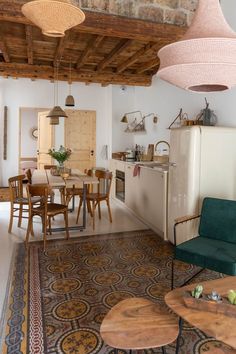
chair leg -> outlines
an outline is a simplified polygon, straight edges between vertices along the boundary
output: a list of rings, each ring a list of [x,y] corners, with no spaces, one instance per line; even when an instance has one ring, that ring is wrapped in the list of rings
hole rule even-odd
[[[99,219],[101,219],[101,208],[99,200],[98,202],[98,207]]]
[[[10,218],[8,230],[8,233],[11,233],[12,229],[13,221],[14,210],[14,206],[11,202],[10,213]]]
[[[80,212],[83,202],[83,200],[81,196],[80,199],[78,210],[76,222],[76,224],[78,224]]]
[[[93,200],[92,205],[93,220],[93,230],[95,230],[95,200]]]
[[[28,247],[29,237],[30,234],[32,229],[33,220],[33,216],[31,215],[29,215],[27,229],[25,243],[27,248]]]
[[[21,204],[20,203],[19,210],[18,225],[18,227],[21,227],[22,219],[22,215],[23,211],[22,208],[23,210],[23,205]]]
[[[47,224],[47,218],[45,215],[42,219],[43,227],[43,236],[44,248],[44,252],[46,249],[46,240]]]
[[[107,204],[108,210],[110,222],[112,223],[112,218],[110,204],[109,199],[106,200]]]
[[[48,217],[48,222],[49,230],[49,234],[52,235],[51,226],[51,217]]]
[[[68,212],[67,211],[65,212],[64,213],[65,226],[66,232],[66,238],[69,239],[69,235],[68,222]]]
[[[88,213],[92,216],[90,217],[94,216],[92,214],[91,205],[89,200],[87,200],[87,207]]]

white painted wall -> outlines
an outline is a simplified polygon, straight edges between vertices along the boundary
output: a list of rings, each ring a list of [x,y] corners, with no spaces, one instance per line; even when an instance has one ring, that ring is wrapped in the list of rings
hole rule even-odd
[[[7,161],[2,161],[2,156],[0,156],[2,176],[3,176],[2,185],[7,185],[7,181],[8,177],[17,174],[18,168],[17,160],[18,162],[19,130],[19,107],[51,108],[53,104],[53,84],[44,80],[38,80],[34,82],[28,79],[21,79],[17,80],[9,79],[1,79],[3,99],[2,97],[2,104],[8,106],[8,120],[9,124],[8,137],[8,157]],[[112,116],[111,105],[107,103],[111,100],[111,87],[101,87],[101,85],[92,84],[87,86],[79,83],[72,86],[72,92],[76,101],[76,108],[83,110],[95,110],[97,113],[97,165],[102,166],[107,166],[107,162],[104,155],[104,146],[112,143],[108,131],[111,127],[109,122]],[[67,83],[59,82],[59,97],[58,102],[63,108],[68,91],[68,87]],[[62,136],[61,131],[62,125],[57,133],[58,137]]]

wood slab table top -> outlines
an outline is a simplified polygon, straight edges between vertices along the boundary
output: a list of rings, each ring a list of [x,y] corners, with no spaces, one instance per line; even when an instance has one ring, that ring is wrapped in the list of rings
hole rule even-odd
[[[168,309],[164,305],[164,309],[158,304],[143,298],[131,298],[121,301],[112,308],[105,317],[101,325],[100,333],[105,342],[112,347],[120,349],[145,349],[161,347],[166,345],[175,341],[179,333],[178,318],[173,314],[168,312]]]
[[[183,295],[185,291],[192,290],[198,284],[190,284],[192,285],[185,286],[181,288],[177,288],[168,293],[165,297],[166,304],[177,314],[183,319],[195,327],[198,328],[208,335],[213,337],[218,340],[223,342],[236,349],[236,317],[229,316],[206,311],[201,311],[186,307],[186,306],[183,300]],[[217,279],[199,283],[204,287],[203,293],[210,294],[214,290],[222,296],[227,296],[228,291],[231,289],[236,290],[236,276]],[[235,350],[231,353],[236,353]]]
[[[72,170],[71,174],[68,178],[64,180],[61,176],[57,176],[53,175],[52,174],[50,170],[36,170],[33,172],[32,179],[32,184],[49,184],[52,188],[63,187],[67,186],[68,187],[74,186],[78,187],[82,187],[83,185],[92,184],[97,184],[99,183],[97,177],[89,176],[83,173],[78,170]]]

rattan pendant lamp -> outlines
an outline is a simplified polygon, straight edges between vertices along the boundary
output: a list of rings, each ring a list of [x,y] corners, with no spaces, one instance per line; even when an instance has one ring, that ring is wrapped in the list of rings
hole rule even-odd
[[[65,35],[65,31],[83,22],[85,18],[83,11],[77,6],[77,2],[74,0],[35,0],[25,3],[22,7],[22,12],[29,20],[42,29],[42,34],[53,37],[62,37]]]
[[[56,68],[56,72],[54,75],[54,106],[50,111],[47,116],[47,118],[50,118],[50,124],[53,125],[58,125],[59,123],[59,119],[60,117],[64,117],[66,118],[68,117],[64,110],[59,106],[58,105],[58,75],[59,63],[57,62]]]
[[[199,0],[198,7],[190,27],[180,41],[173,43],[162,48],[158,53],[160,60],[160,68],[156,76],[170,83],[183,89],[195,92],[210,92],[223,91],[231,88],[236,85],[236,34],[227,23],[222,12],[219,0]]]
[[[70,71],[68,85],[69,83],[69,94],[66,98],[65,102],[65,106],[74,107],[75,105],[74,97],[72,96],[71,91],[72,82],[71,73],[71,60],[70,62]]]

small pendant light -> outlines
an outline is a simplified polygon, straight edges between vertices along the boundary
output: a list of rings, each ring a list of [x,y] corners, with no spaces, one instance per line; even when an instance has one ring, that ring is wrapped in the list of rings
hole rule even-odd
[[[58,72],[59,64],[57,61],[56,69],[56,73],[54,76],[54,106],[50,111],[47,116],[49,119],[50,117],[50,124],[53,125],[58,125],[59,123],[59,119],[60,117],[64,117],[67,118],[67,116],[66,114],[58,104]]]
[[[185,35],[177,42],[165,46],[159,50],[158,55],[160,59],[160,68],[156,76],[170,83],[183,89],[195,92],[210,92],[223,91],[231,88],[236,85],[236,34],[230,27],[225,19],[220,5],[219,0],[199,0],[198,6],[195,15],[191,24]]]
[[[70,65],[69,80],[68,82],[69,86],[69,95],[66,97],[65,106],[69,106],[71,107],[75,106],[75,103],[74,98],[71,94],[72,79],[71,78],[71,62],[70,60]]]

